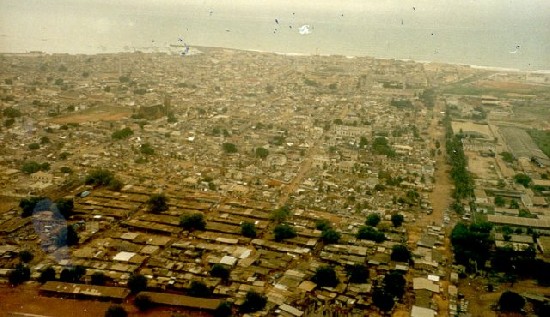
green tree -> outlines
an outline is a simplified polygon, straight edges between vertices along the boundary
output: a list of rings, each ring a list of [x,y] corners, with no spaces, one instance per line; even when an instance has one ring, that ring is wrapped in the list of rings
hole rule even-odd
[[[38,143],[31,143],[28,145],[28,149],[32,150],[36,150],[40,149],[40,144]]]
[[[331,228],[331,224],[329,220],[324,219],[320,219],[316,221],[315,224],[316,229],[319,230],[324,231]]]
[[[381,220],[381,218],[379,214],[375,213],[372,213],[367,216],[367,218],[365,224],[369,226],[376,227],[379,223]]]
[[[391,215],[391,221],[394,227],[400,227],[404,221],[404,216],[399,214],[395,214]]]
[[[356,236],[357,239],[361,239],[374,241],[378,243],[385,241],[385,237],[384,233],[378,231],[374,228],[370,226],[363,226],[361,227],[360,227]]]
[[[76,266],[63,269],[60,274],[60,281],[70,283],[79,283],[81,278],[85,275],[86,271],[86,268],[82,266]]]
[[[324,230],[321,235],[321,238],[324,244],[333,244],[337,243],[340,239],[341,238],[341,234],[335,230],[331,228]]]
[[[223,142],[222,147],[224,151],[224,152],[230,154],[239,152],[235,144],[231,143],[224,143]]]
[[[142,293],[139,293],[134,299],[134,306],[140,311],[145,311],[151,309],[154,305],[154,304],[150,296]]]
[[[501,152],[500,154],[502,158],[505,162],[509,162],[510,163],[514,162],[515,159],[513,155],[509,152]]]
[[[481,223],[476,223],[469,226],[464,223],[460,223],[456,224],[451,233],[451,242],[453,246],[453,250],[455,255],[455,259],[457,263],[470,267],[474,261],[478,267],[483,267],[489,256],[487,250],[491,249],[492,243],[490,233],[493,226],[489,223],[483,222]]]
[[[49,210],[50,208],[50,201],[44,197],[31,197],[29,198],[25,198],[21,199],[19,203],[19,207],[22,209],[22,213],[21,217],[25,218],[31,216],[36,210],[36,212],[40,211]]]
[[[269,150],[268,150],[264,148],[258,147],[260,148],[256,148],[255,153],[256,157],[258,157],[262,159],[266,158],[269,154]]]
[[[274,235],[275,241],[279,242],[284,240],[287,239],[293,238],[297,236],[295,229],[291,226],[286,224],[278,224],[274,229],[273,234],[274,232]]]
[[[188,290],[187,291],[188,295],[193,297],[197,297],[206,298],[210,297],[212,294],[211,290],[207,287],[205,283],[198,281],[192,281]]]
[[[386,293],[383,289],[379,288],[376,288],[373,292],[372,298],[374,305],[378,307],[380,310],[385,311],[391,311],[395,305],[394,298],[391,294]]]
[[[129,315],[128,314],[125,309],[121,306],[116,304],[113,304],[109,306],[104,315],[104,317],[126,317]]]
[[[407,247],[404,245],[394,245],[392,248],[391,256],[391,260],[393,261],[402,262],[407,262],[411,259],[411,254]]]
[[[98,285],[100,286],[105,285],[106,281],[106,277],[104,273],[100,272],[94,272],[91,276],[91,284],[94,285]]]
[[[6,107],[3,111],[3,115],[8,118],[15,118],[20,117],[22,116],[21,112],[17,109],[12,107]]]
[[[22,250],[24,251],[20,251],[18,255],[22,263],[27,263],[31,262],[34,257],[34,256],[31,252],[27,250]]]
[[[55,268],[49,267],[42,271],[38,279],[39,282],[43,284],[47,282],[48,281],[55,281],[56,279],[56,273],[54,269]]]
[[[126,139],[132,136],[134,133],[132,129],[128,127],[116,131],[111,134],[112,139],[119,140]]]
[[[403,276],[403,274],[399,272],[394,270],[384,276],[383,283],[385,292],[395,297],[400,298],[404,295],[405,291],[406,280]]]
[[[271,220],[277,223],[281,223],[285,221],[290,217],[291,213],[290,207],[285,205],[285,206],[279,208],[273,211],[270,216]]]
[[[68,219],[73,215],[74,207],[74,202],[72,198],[61,198],[55,201],[55,205],[60,214],[66,219]]]
[[[348,281],[351,283],[366,283],[369,277],[369,270],[367,266],[363,264],[354,264],[352,265],[346,266],[346,272],[348,277]]]
[[[227,301],[222,301],[217,307],[213,313],[213,316],[216,317],[231,317],[232,315],[232,305],[231,303]]]
[[[66,166],[62,166],[60,169],[60,171],[61,173],[70,174],[72,173],[72,169],[71,168]]]
[[[245,221],[241,224],[241,234],[245,237],[252,238],[256,238],[257,235],[256,228],[255,224],[253,222]]]
[[[501,311],[512,312],[521,312],[525,304],[525,300],[522,296],[517,293],[510,291],[506,291],[502,293],[499,299],[498,304]]]
[[[501,196],[495,196],[494,202],[497,207],[503,207],[505,204],[505,199]]]
[[[321,266],[316,269],[316,271],[314,275],[313,274],[312,281],[315,283],[320,287],[335,287],[339,282],[335,271],[333,267],[329,266]]]
[[[9,118],[4,121],[4,125],[7,129],[8,128],[12,127],[15,123],[15,119],[11,118]]]
[[[127,285],[131,293],[135,294],[146,290],[147,288],[147,279],[144,275],[138,274],[133,274],[129,277]]]
[[[216,263],[216,264],[213,265],[210,271],[210,274],[211,276],[221,278],[222,280],[227,281],[229,279],[230,275],[230,269],[225,266],[226,265]]]
[[[522,186],[528,187],[532,181],[531,177],[528,176],[528,175],[521,173],[519,173],[514,176],[514,181],[519,184],[524,185]]]
[[[240,307],[240,311],[243,313],[250,313],[255,312],[261,310],[266,306],[267,302],[267,298],[264,296],[252,290],[251,290],[246,293],[245,299],[243,303]]]
[[[198,230],[205,230],[206,226],[206,222],[204,219],[204,215],[201,213],[193,213],[195,214],[187,215],[183,215],[180,219],[180,226],[184,229],[189,231]]]
[[[150,143],[145,143],[140,146],[140,153],[147,155],[154,155],[155,151],[151,145]]]
[[[151,195],[146,204],[147,204],[147,208],[149,212],[157,214],[162,212],[168,210],[168,199],[165,195],[161,193],[162,194],[155,194]]]
[[[8,280],[10,284],[16,286],[30,279],[30,269],[21,263],[16,266],[14,270],[10,271],[8,274]]]

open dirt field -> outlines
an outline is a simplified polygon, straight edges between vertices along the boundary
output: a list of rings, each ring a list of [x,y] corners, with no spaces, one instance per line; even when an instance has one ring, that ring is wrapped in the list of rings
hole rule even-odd
[[[69,114],[62,115],[51,119],[52,123],[62,124],[73,123],[80,123],[94,121],[116,121],[127,117],[131,115],[131,110],[127,108],[106,106],[98,106],[81,111]]]

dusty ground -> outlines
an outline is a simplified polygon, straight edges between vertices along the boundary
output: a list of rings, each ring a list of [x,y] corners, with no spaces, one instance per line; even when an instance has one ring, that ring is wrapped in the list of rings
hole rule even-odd
[[[39,296],[38,291],[39,285],[32,283],[18,286],[14,288],[4,284],[0,284],[0,317],[10,316],[10,313],[16,313],[33,314],[41,316],[56,317],[101,317],[112,303],[90,300],[83,300],[67,299]],[[131,300],[122,304],[128,313],[128,316],[144,317],[202,316],[206,317],[211,315],[206,313],[194,312],[183,312],[179,315],[174,311],[163,308],[158,308],[144,312],[140,312],[132,305]]]
[[[130,116],[132,112],[128,108],[105,106],[99,106],[91,108],[85,110],[69,114],[62,115],[54,118],[50,122],[60,124],[75,123],[80,123],[94,121],[116,121]]]

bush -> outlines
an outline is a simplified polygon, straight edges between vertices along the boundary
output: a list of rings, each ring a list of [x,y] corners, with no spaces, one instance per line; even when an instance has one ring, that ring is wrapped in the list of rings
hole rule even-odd
[[[241,312],[246,313],[250,313],[255,312],[261,310],[266,306],[267,302],[267,298],[264,296],[251,290],[247,292],[245,299],[243,303],[240,308]]]
[[[514,181],[519,184],[524,185],[522,186],[528,187],[532,181],[530,177],[528,175],[521,173],[519,173],[514,176]]]
[[[138,293],[147,289],[147,279],[144,275],[138,274],[132,274],[128,280],[128,287],[131,293]]]
[[[256,157],[258,157],[262,159],[266,158],[269,154],[269,150],[259,147],[261,148],[256,148],[255,153]]]
[[[332,244],[336,243],[340,240],[341,236],[340,233],[333,229],[329,228],[329,229],[323,231],[321,235],[321,238],[324,244]]]
[[[126,139],[130,137],[134,134],[132,129],[131,129],[128,127],[125,128],[114,132],[111,134],[112,139],[119,140]]]
[[[31,262],[34,257],[34,256],[31,252],[27,250],[22,250],[24,251],[20,251],[18,255],[22,263],[27,263]]]
[[[43,271],[41,273],[38,280],[42,284],[47,282],[48,281],[55,281],[56,279],[56,273],[54,269],[50,267],[48,268],[47,268]]]
[[[383,282],[384,286],[384,292],[393,296],[394,297],[401,298],[404,294],[405,290],[406,280],[400,272],[396,271],[391,271],[390,273],[385,275]]]
[[[19,201],[19,206],[22,210],[22,217],[26,217],[30,216],[35,212],[44,211],[50,209],[51,202],[47,198],[41,197],[32,197],[28,198],[24,198]]]
[[[18,264],[15,269],[9,272],[8,276],[8,280],[11,285],[16,286],[30,279],[30,269],[22,264]]]
[[[36,150],[40,149],[40,144],[38,143],[31,143],[28,145],[28,149],[32,150]]]
[[[100,286],[105,285],[106,279],[106,275],[101,272],[94,272],[91,276],[91,284],[94,285],[98,285]]]
[[[395,214],[391,216],[391,221],[394,227],[400,227],[404,221],[404,216],[399,214]]]
[[[125,309],[121,306],[120,305],[112,304],[106,311],[104,317],[126,317],[129,315],[128,314]]]
[[[372,298],[374,305],[378,307],[380,310],[385,311],[390,311],[392,310],[395,303],[392,295],[385,292],[381,289],[380,288],[376,288],[373,292]]]
[[[404,245],[394,245],[392,248],[391,256],[391,260],[393,261],[402,262],[407,262],[409,261],[411,256],[410,252],[406,246]]]
[[[355,264],[346,267],[347,277],[348,275],[348,281],[351,283],[366,283],[368,279],[369,275],[369,271],[367,266],[363,264]]]
[[[241,224],[241,233],[244,237],[251,238],[256,238],[257,235],[256,228],[255,224],[251,222],[246,221]]]
[[[22,165],[21,170],[23,173],[30,174],[35,173],[39,171],[45,171],[49,170],[50,166],[47,162],[41,164],[35,161],[30,161],[26,162]]]
[[[505,291],[500,297],[498,303],[499,307],[501,311],[512,312],[521,312],[525,304],[525,300],[522,296],[517,293],[510,291]]]
[[[369,226],[376,227],[379,223],[381,220],[381,218],[379,214],[375,213],[372,213],[367,216],[367,218],[365,224]]]
[[[183,215],[180,219],[180,226],[184,229],[189,231],[198,230],[205,230],[206,226],[206,222],[202,213],[196,213],[195,214],[187,215]]]
[[[335,287],[339,282],[338,278],[337,278],[335,270],[330,266],[322,266],[318,268],[317,268],[315,273],[313,277],[312,276],[312,281],[316,283],[319,287]]]
[[[285,221],[291,214],[291,212],[290,207],[285,205],[285,206],[279,208],[273,211],[270,216],[271,220],[277,223],[281,223]]]
[[[164,211],[168,210],[168,201],[167,197],[163,194],[154,194],[152,195],[151,195],[147,202],[148,210],[150,212],[157,214]]]
[[[220,303],[213,313],[213,316],[216,317],[228,317],[232,316],[232,304],[229,302],[225,301]]]
[[[97,186],[108,185],[114,178],[114,174],[111,172],[107,170],[103,169],[97,169],[92,171],[86,176],[85,180],[85,184],[88,185],[93,185]]]
[[[213,265],[210,271],[210,274],[211,276],[220,278],[223,280],[228,280],[230,276],[230,269],[223,265],[224,264],[218,264],[218,263]]]
[[[79,283],[80,279],[84,276],[86,272],[86,268],[82,266],[74,266],[76,267],[67,268],[63,269],[60,274],[60,281],[70,283]]]
[[[192,281],[188,290],[188,295],[194,297],[207,298],[211,296],[212,294],[211,290],[207,287],[205,283],[198,281]]]
[[[138,294],[134,299],[134,306],[139,309],[138,310],[142,311],[146,311],[154,306],[154,304],[149,296],[145,294]]]
[[[325,231],[326,230],[331,228],[331,222],[325,219],[320,219],[316,221],[315,226],[317,230]]]
[[[274,229],[274,235],[275,241],[279,242],[283,240],[293,238],[297,236],[295,229],[291,226],[286,224],[278,224]]]
[[[357,239],[361,239],[374,241],[378,243],[385,241],[385,237],[384,233],[378,231],[372,227],[368,226],[364,226],[360,227],[358,232],[356,236]]]
[[[222,147],[225,153],[231,154],[232,153],[237,153],[238,151],[238,150],[235,144],[231,143],[224,143],[223,142]]]
[[[74,202],[72,198],[61,198],[55,201],[55,205],[60,214],[66,219],[68,219],[72,216],[74,208]]]

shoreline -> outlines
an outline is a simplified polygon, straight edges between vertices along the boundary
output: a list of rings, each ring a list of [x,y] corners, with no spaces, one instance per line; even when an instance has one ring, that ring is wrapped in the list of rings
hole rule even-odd
[[[470,67],[475,69],[499,72],[537,73],[538,74],[550,74],[550,69],[529,70],[525,70],[514,68],[495,66],[481,65],[458,63],[418,60],[406,58],[377,57],[365,55],[320,54],[291,52],[275,52],[262,50],[237,48],[217,46],[190,46],[196,51],[188,55],[194,55],[202,53],[200,49],[223,49],[248,52],[252,52],[266,54],[272,54],[293,57],[308,57],[312,56],[327,57],[331,57],[340,56],[348,59],[361,58],[368,58],[378,60],[392,60],[425,64],[438,64]],[[77,55],[90,55],[113,54],[127,54],[138,53],[151,54],[160,53],[176,55],[179,53],[169,47],[143,47],[141,48],[134,48],[134,52],[126,50],[98,52],[94,53],[77,53],[57,52],[35,51],[31,50],[23,52],[4,52],[0,51],[0,55],[26,55],[35,54],[54,55],[58,54]]]

